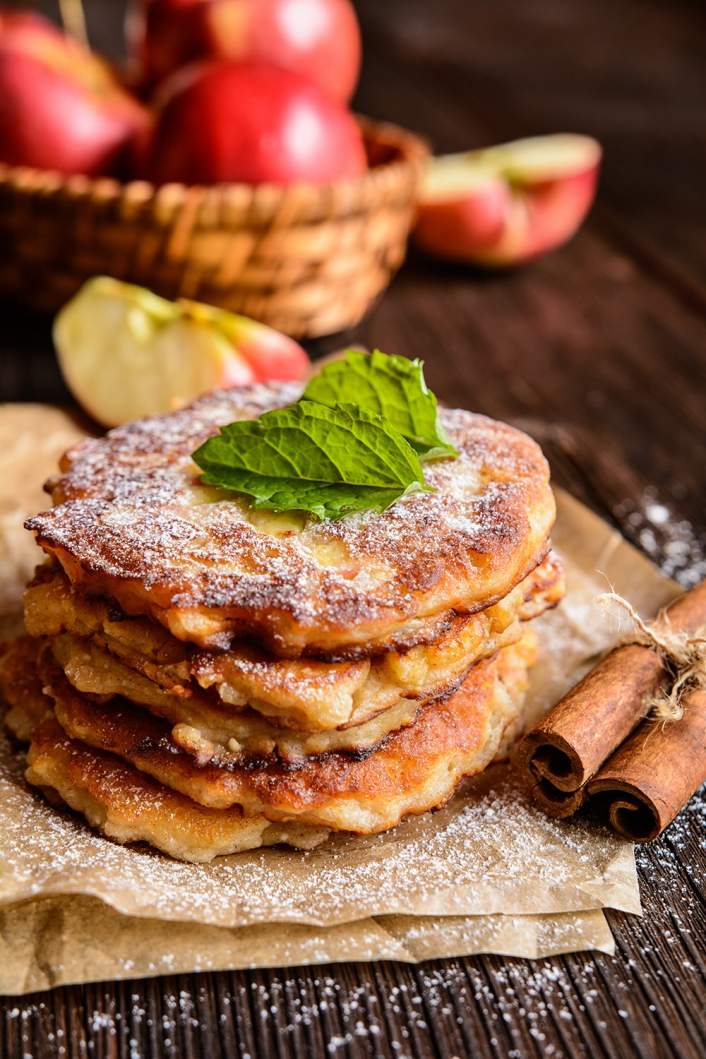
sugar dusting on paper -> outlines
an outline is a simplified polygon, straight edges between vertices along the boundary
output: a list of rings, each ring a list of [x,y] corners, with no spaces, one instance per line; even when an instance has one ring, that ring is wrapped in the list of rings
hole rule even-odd
[[[506,915],[518,941],[523,929],[522,916],[612,905],[634,910],[639,908],[631,847],[587,826],[550,821],[527,803],[526,796],[498,770],[483,777],[439,813],[412,818],[388,834],[363,838],[336,838],[320,849],[304,854],[279,850],[263,850],[199,866],[180,864],[152,851],[121,847],[90,831],[81,819],[48,806],[37,793],[24,787],[16,754],[3,755],[1,778],[3,813],[0,819],[0,896],[5,902],[44,894],[77,893],[94,894],[130,915],[188,920],[216,925],[280,921],[334,923],[374,915],[415,912],[429,916]],[[595,652],[610,643],[611,629],[591,610],[592,598],[605,588],[605,575],[640,607],[659,607],[675,590],[615,534],[576,503],[563,499],[556,542],[568,563],[569,602],[541,621],[545,622],[543,660],[532,680],[532,704],[537,711],[547,709]],[[430,923],[423,926],[428,956],[443,952],[440,930]],[[580,930],[566,928],[565,947],[582,948]],[[163,957],[169,957],[170,927],[164,927]],[[70,954],[65,953],[64,980],[71,980]],[[529,955],[537,941],[535,935],[524,937]],[[323,942],[317,956],[327,958]],[[407,941],[422,944],[421,934]]]
[[[211,865],[184,864],[147,849],[120,846],[89,830],[79,818],[48,805],[21,781],[21,762],[6,742],[0,760],[0,798],[4,809],[0,822],[0,900],[8,902],[42,894],[85,893],[101,897],[122,913],[227,926],[267,922],[329,924],[385,914],[471,914],[556,912],[602,906],[607,896],[613,905],[637,911],[631,849],[611,836],[587,825],[552,822],[528,802],[526,793],[501,768],[485,776],[437,813],[408,819],[392,832],[362,838],[337,836],[322,847],[305,853],[283,849],[266,849],[216,859]]]

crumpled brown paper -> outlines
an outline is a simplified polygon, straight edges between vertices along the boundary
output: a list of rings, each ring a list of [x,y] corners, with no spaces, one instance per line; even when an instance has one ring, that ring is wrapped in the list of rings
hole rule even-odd
[[[4,990],[15,992],[45,984],[200,968],[283,964],[359,958],[412,959],[484,951],[533,956],[588,947],[609,948],[602,906],[637,912],[640,907],[632,847],[585,823],[551,821],[533,807],[506,767],[496,767],[470,783],[444,810],[408,819],[390,833],[362,838],[338,836],[311,852],[269,849],[218,859],[210,865],[184,865],[149,850],[121,847],[91,832],[80,819],[51,807],[24,785],[16,752],[6,742],[0,749],[0,903],[7,905],[0,933],[6,947]],[[567,567],[568,595],[561,607],[535,622],[542,645],[540,662],[531,678],[530,705],[533,718],[548,708],[620,634],[621,615],[600,609],[594,598],[610,584],[648,616],[674,596],[678,590],[616,532],[562,492],[554,541]],[[175,965],[165,966],[171,952]]]
[[[191,923],[166,924],[160,920],[123,916],[93,897],[42,898],[0,911],[0,993],[15,995],[69,983],[154,976],[184,972],[299,965],[349,961],[392,960],[415,963],[423,959],[490,952],[511,956],[548,956],[581,948],[613,952],[613,939],[603,912],[597,910],[544,916],[380,917],[330,927],[266,924],[230,929]]]
[[[49,805],[22,782],[22,760],[0,747],[0,903],[10,903],[41,895],[83,893],[99,897],[124,914],[231,927],[267,922],[333,925],[376,915],[467,915],[556,913],[609,906],[639,912],[632,847],[585,823],[554,823],[528,802],[525,792],[502,770],[492,770],[437,813],[409,818],[390,833],[364,837],[338,836],[310,852],[270,848],[218,858],[207,866],[176,862],[151,849],[120,846],[90,830],[80,818]]]
[[[86,436],[86,432],[72,414],[57,407],[28,403],[0,405],[0,633],[10,628],[23,588],[37,563],[41,560],[41,551],[22,525],[28,514],[47,506],[48,499],[42,488],[45,478],[54,471],[63,452],[77,441]]]

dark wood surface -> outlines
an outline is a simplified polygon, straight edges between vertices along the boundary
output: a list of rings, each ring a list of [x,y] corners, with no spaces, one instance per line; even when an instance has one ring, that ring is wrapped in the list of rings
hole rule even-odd
[[[603,4],[590,0],[493,0],[359,0],[367,57],[357,104],[361,110],[420,129],[443,151],[525,134],[566,129],[594,133],[607,148],[600,201],[587,226],[570,246],[525,270],[490,278],[412,257],[374,313],[350,336],[369,345],[425,358],[430,384],[444,399],[521,424],[543,441],[557,478],[686,584],[706,575],[706,354],[706,136],[706,10],[701,2],[645,0]],[[180,976],[146,981],[67,988],[1,1003],[0,1056],[251,1057],[327,1056],[640,1056],[704,1056],[706,918],[704,912],[703,804],[697,800],[659,842],[638,851],[644,918],[609,914],[617,945],[615,956],[582,954],[535,962],[489,957],[437,961],[416,967],[376,964]],[[0,400],[67,400],[50,353],[49,324],[5,305],[0,334]],[[121,4],[87,4],[95,40],[116,48]],[[317,352],[341,343],[341,336],[317,345]]]

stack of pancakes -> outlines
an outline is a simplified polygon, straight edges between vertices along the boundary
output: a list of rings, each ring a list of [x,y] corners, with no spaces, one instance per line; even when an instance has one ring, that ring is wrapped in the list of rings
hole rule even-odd
[[[435,491],[405,498],[381,514],[369,512],[332,522],[256,510],[242,497],[202,485],[190,454],[222,425],[290,403],[299,395],[291,385],[276,384],[215,393],[172,415],[140,421],[75,446],[63,457],[60,475],[47,484],[55,506],[27,523],[49,558],[25,592],[26,635],[6,649],[1,670],[8,725],[29,746],[27,778],[119,842],[144,840],[176,857],[196,861],[279,841],[310,848],[332,830],[370,834],[445,802],[461,781],[504,754],[523,727],[523,699],[537,643],[529,621],[561,598],[564,579],[548,540],[555,513],[546,463],[536,443],[510,427],[464,411],[444,410],[440,418],[460,457],[427,465],[426,478]]]

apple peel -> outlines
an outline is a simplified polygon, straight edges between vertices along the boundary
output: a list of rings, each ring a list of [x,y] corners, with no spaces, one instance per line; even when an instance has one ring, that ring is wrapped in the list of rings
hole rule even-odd
[[[119,175],[127,163],[134,140],[143,135],[148,123],[148,111],[117,79],[108,63],[79,42],[66,35],[41,16],[30,13],[0,11],[0,161],[9,165],[91,176]]]
[[[535,258],[561,245],[573,236],[585,218],[595,198],[602,154],[600,144],[591,137],[575,134],[557,134],[520,140],[490,148],[438,157],[430,160],[419,194],[414,238],[419,247],[436,256],[488,267],[514,266]]]
[[[344,103],[350,102],[359,77],[361,61],[361,36],[354,5],[348,0],[136,0],[129,6],[128,27],[129,52],[144,88],[150,93],[175,71],[192,62],[220,59],[240,61],[263,61],[304,76],[313,81],[330,97]]]

